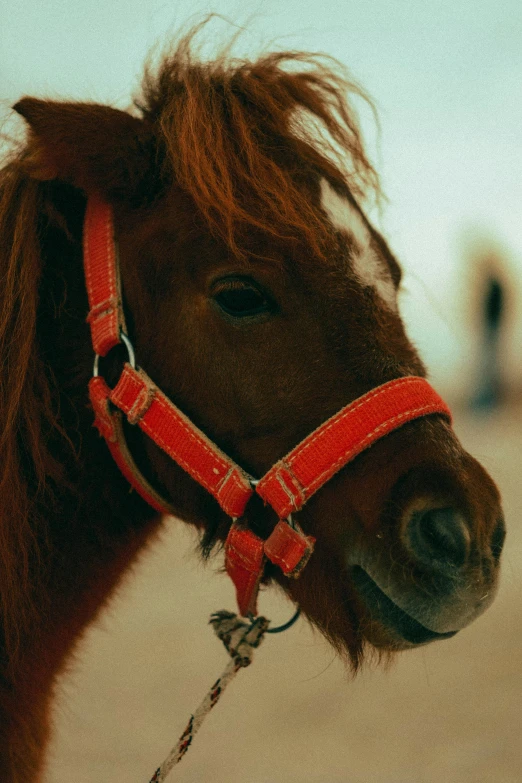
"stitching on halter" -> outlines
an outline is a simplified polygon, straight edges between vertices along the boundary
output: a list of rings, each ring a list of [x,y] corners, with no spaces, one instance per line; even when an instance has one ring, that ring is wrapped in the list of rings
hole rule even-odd
[[[306,438],[299,452],[300,457],[313,445],[319,437],[323,437],[331,428],[348,416],[350,416],[369,401],[387,392],[387,383],[386,385],[378,387],[366,393],[360,402],[350,405],[348,410],[341,414],[338,413],[331,417],[330,421],[325,422],[317,431]],[[393,381],[395,389],[400,386],[416,383],[419,379],[415,376],[409,376],[397,379]],[[287,464],[291,464],[295,457],[292,457]]]
[[[281,467],[277,470],[276,475],[278,481],[282,489],[288,497],[294,509],[297,510],[302,506],[306,499],[306,495],[304,489],[292,470],[289,464],[283,460],[281,462]],[[288,480],[289,478],[294,486],[289,485]]]
[[[129,423],[135,425],[141,420],[148,410],[156,394],[156,387],[148,383],[139,393],[127,416]]]
[[[364,449],[367,443],[372,440],[377,433],[385,429],[391,424],[398,423],[404,420],[408,420],[415,416],[418,416],[432,412],[441,414],[440,410],[434,408],[433,404],[426,405],[411,409],[395,416],[391,417],[374,428],[374,430],[367,434],[365,438],[358,443],[357,454]],[[345,463],[350,454],[353,449],[349,449],[341,455],[338,460],[314,478],[308,489],[308,493],[311,494],[314,487],[327,475],[332,471],[334,472]]]
[[[119,308],[121,303],[118,297],[111,297],[107,299],[91,308],[86,319],[86,323],[91,323],[98,318],[112,313]]]

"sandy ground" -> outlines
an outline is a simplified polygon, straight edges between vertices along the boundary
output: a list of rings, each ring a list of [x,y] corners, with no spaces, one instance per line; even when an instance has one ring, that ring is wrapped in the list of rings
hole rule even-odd
[[[187,783],[518,783],[522,782],[522,529],[522,408],[518,406],[484,419],[459,418],[456,426],[465,444],[490,470],[503,491],[509,534],[503,561],[503,580],[498,598],[486,615],[453,639],[400,655],[391,670],[369,669],[352,681],[327,644],[302,621],[288,633],[267,639],[249,670],[242,672],[203,727],[193,747],[171,778]],[[226,654],[206,623],[211,611],[235,607],[229,580],[215,573],[216,566],[203,568],[193,553],[196,539],[181,523],[167,519],[163,539],[145,554],[97,627],[89,631],[67,679],[63,681],[55,712],[55,738],[52,745],[47,783],[146,783],[177,739],[189,715],[226,663]],[[287,619],[288,609],[283,599],[265,593],[261,610],[276,622]]]

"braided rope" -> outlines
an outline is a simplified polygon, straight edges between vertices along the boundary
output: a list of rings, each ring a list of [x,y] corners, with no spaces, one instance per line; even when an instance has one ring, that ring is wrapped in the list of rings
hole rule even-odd
[[[258,617],[248,621],[241,620],[236,614],[223,610],[212,615],[209,621],[218,637],[222,640],[231,658],[221,676],[213,685],[189,720],[187,725],[178,742],[151,778],[150,783],[162,783],[174,766],[180,762],[190,746],[194,736],[199,729],[205,718],[218,701],[225,689],[241,668],[248,666],[252,662],[253,652],[261,643],[270,621],[263,617]]]

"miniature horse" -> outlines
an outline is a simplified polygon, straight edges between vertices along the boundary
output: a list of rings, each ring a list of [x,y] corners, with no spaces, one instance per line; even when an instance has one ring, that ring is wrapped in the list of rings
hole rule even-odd
[[[14,108],[27,121],[28,138],[0,171],[0,355],[3,369],[0,391],[1,450],[0,597],[0,779],[5,783],[42,781],[53,686],[86,627],[96,618],[126,570],[161,525],[160,515],[130,488],[93,425],[87,390],[93,364],[82,261],[82,224],[87,198],[95,193],[113,208],[127,329],[141,367],[200,429],[250,474],[259,476],[312,430],[359,396],[394,378],[425,375],[423,364],[406,336],[396,305],[402,271],[381,235],[369,224],[358,202],[379,183],[366,156],[346,92],[351,86],[334,67],[302,54],[271,54],[251,63],[222,59],[205,64],[193,57],[187,37],[154,74],[146,73],[143,95],[132,114],[100,105],[23,99]],[[504,529],[497,489],[480,465],[463,450],[445,416],[427,415],[392,431],[348,464],[315,494],[298,515],[301,527],[318,542],[301,579],[289,581],[269,562],[263,582],[278,581],[303,612],[356,667],[370,647],[387,653],[453,635],[479,615],[494,599]],[[226,538],[231,522],[213,497],[137,428],[125,423],[127,445],[142,474],[180,519],[199,528],[204,555]],[[240,524],[266,540],[278,519],[255,495]],[[100,364],[109,386],[118,379],[123,358],[116,348]]]

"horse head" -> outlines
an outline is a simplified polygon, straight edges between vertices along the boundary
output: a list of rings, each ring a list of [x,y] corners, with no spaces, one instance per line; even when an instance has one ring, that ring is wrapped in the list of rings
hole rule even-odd
[[[366,157],[353,111],[343,95],[348,83],[311,57],[300,71],[293,55],[269,55],[254,63],[197,63],[182,46],[146,84],[133,114],[102,106],[23,99],[16,107],[31,129],[23,166],[32,178],[51,183],[63,193],[101,196],[113,210],[127,328],[139,363],[153,380],[212,441],[252,476],[259,477],[314,429],[361,395],[392,380],[427,373],[407,335],[398,310],[401,268],[382,235],[367,220],[363,207],[366,192],[376,185],[376,175]],[[316,539],[315,552],[298,580],[288,580],[274,564],[266,567],[263,581],[278,583],[339,650],[347,651],[356,666],[367,643],[383,650],[397,650],[451,636],[484,612],[495,596],[504,531],[498,491],[485,470],[463,448],[446,418],[434,413],[409,422],[380,439],[335,474],[297,513],[299,526]],[[201,529],[204,553],[226,539],[231,521],[212,496],[148,438],[134,429],[127,438],[141,471],[181,518]],[[266,540],[278,519],[257,494],[248,503],[241,524]],[[116,371],[110,358],[106,360],[107,378]]]

